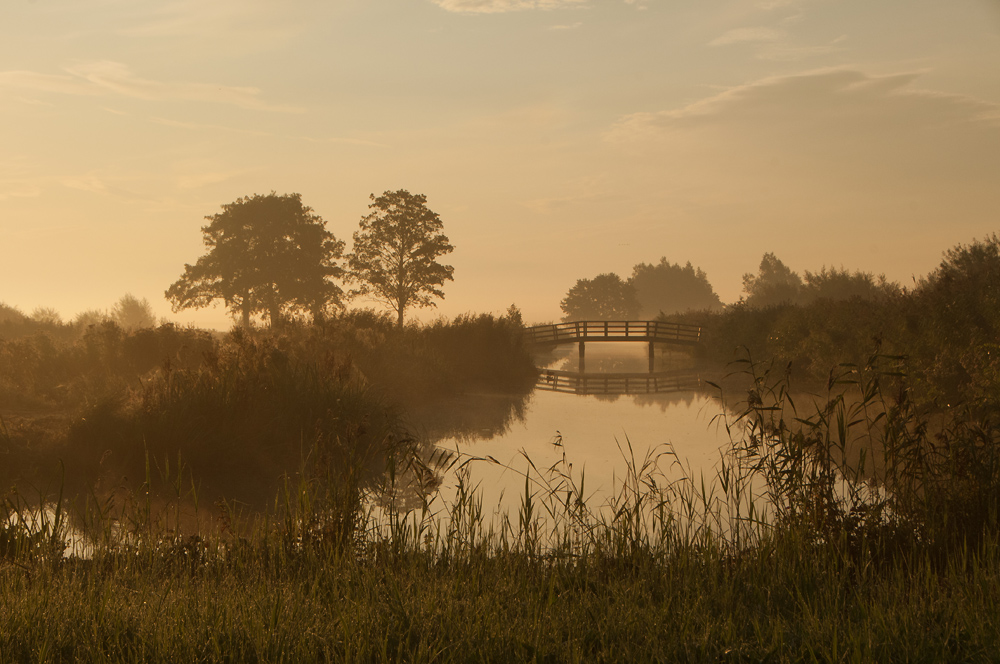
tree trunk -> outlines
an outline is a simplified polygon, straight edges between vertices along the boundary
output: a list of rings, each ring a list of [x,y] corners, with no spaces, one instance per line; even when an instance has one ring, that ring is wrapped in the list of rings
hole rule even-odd
[[[402,329],[404,322],[404,313],[405,309],[402,305],[397,308],[398,317],[397,324],[398,328]]]
[[[241,309],[242,317],[242,321],[241,323],[243,328],[250,328],[250,308],[248,304],[245,299]]]

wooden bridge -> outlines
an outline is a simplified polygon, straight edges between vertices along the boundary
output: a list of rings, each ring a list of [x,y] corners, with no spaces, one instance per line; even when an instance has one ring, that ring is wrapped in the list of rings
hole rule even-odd
[[[652,374],[654,367],[654,344],[658,343],[675,345],[694,346],[700,343],[702,329],[698,326],[656,321],[575,321],[525,328],[525,338],[528,343],[541,345],[571,343],[579,343],[579,372],[585,372],[585,343],[589,341],[612,342],[647,342],[649,346],[649,370]]]

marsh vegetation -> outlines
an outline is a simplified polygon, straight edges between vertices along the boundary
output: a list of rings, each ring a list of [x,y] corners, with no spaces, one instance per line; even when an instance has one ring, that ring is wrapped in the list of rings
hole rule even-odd
[[[994,240],[950,251],[940,269],[911,291],[767,306],[735,305],[720,313],[682,314],[713,325],[703,356],[733,358],[732,341],[744,346],[713,389],[725,406],[715,423],[727,432],[727,446],[712,472],[686,470],[675,449],[621,436],[618,446],[625,470],[611,490],[597,496],[569,447],[554,439],[555,462],[543,464],[529,457],[517,469],[476,447],[444,451],[434,441],[502,430],[518,418],[537,376],[515,311],[400,327],[396,318],[363,311],[266,330],[238,329],[224,336],[170,326],[128,329],[109,321],[84,329],[49,318],[11,320],[0,348],[6,521],[0,534],[0,652],[20,661],[384,661],[982,661],[998,650],[1000,462],[992,334],[998,242]],[[486,499],[478,468],[519,472],[517,492],[502,505]],[[484,418],[454,408],[436,422],[433,414],[476,393],[505,394]],[[452,491],[437,490],[447,474]]]
[[[11,495],[3,535],[2,650],[20,661],[313,661],[317,660],[504,661],[664,660],[729,661],[964,661],[988,659],[998,646],[994,618],[1000,588],[996,523],[998,487],[997,426],[966,413],[930,422],[914,408],[892,358],[873,357],[868,365],[844,371],[816,410],[791,403],[786,376],[745,366],[750,389],[727,422],[733,446],[717,476],[667,480],[662,471],[670,450],[641,451],[622,443],[629,471],[606,502],[594,505],[568,460],[526,473],[517,509],[495,516],[471,480],[476,465],[497,463],[488,457],[462,456],[442,460],[458,473],[458,492],[446,503],[396,501],[405,455],[393,455],[380,479],[346,489],[343,476],[285,475],[268,512],[247,512],[233,500],[199,508],[212,514],[212,524],[188,531],[172,502],[158,506],[140,489],[114,504],[93,501],[80,509],[56,494],[47,519],[31,519],[28,497]],[[87,533],[87,557],[63,556],[70,522]],[[186,491],[188,470],[181,469],[175,491]],[[160,483],[151,473],[144,490]]]

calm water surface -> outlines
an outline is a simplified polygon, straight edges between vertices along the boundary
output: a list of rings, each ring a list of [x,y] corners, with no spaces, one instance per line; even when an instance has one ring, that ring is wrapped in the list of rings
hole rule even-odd
[[[722,448],[730,443],[720,416],[723,410],[713,387],[704,387],[664,394],[586,395],[535,390],[528,398],[520,418],[514,417],[507,427],[499,431],[484,430],[443,437],[437,441],[439,447],[457,451],[466,456],[495,459],[500,464],[484,461],[473,462],[471,480],[481,490],[485,510],[517,508],[525,488],[524,473],[530,469],[529,459],[539,471],[564,461],[576,481],[585,478],[585,494],[593,504],[600,504],[619,487],[628,467],[629,445],[638,465],[647,454],[671,451],[677,456],[663,455],[658,464],[668,478],[714,476]],[[587,374],[635,372],[647,372],[646,345],[601,347],[596,344],[587,344]],[[690,359],[681,354],[657,358],[657,371],[695,372]],[[575,372],[575,346],[546,364],[546,368]],[[447,502],[454,498],[456,478],[453,474],[444,478],[441,495]],[[488,404],[494,397],[482,395],[477,398]],[[477,397],[470,397],[471,406]]]

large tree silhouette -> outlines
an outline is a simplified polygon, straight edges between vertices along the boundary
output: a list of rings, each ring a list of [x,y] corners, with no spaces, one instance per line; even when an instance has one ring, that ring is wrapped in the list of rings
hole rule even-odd
[[[435,259],[454,250],[446,236],[441,233],[443,225],[438,215],[426,207],[426,196],[420,194],[414,195],[403,189],[394,192],[388,191],[378,197],[372,194],[371,212],[360,220],[360,230],[355,232],[353,253],[349,257],[351,277],[359,286],[351,294],[368,295],[392,308],[396,312],[398,325],[402,328],[406,308],[436,306],[431,297],[444,298],[441,288],[446,280],[452,280],[453,266],[439,264]]]
[[[300,194],[272,194],[244,197],[222,207],[223,211],[205,218],[211,222],[202,228],[208,252],[193,265],[185,265],[184,274],[165,293],[174,310],[206,306],[216,300],[222,300],[233,315],[240,315],[243,326],[249,326],[252,314],[264,314],[272,326],[280,321],[282,314],[296,311],[311,313],[315,319],[322,316],[327,307],[340,305],[344,291],[330,279],[342,276],[344,271],[336,262],[343,255],[344,243],[326,229],[325,222],[308,207],[302,205]]]

